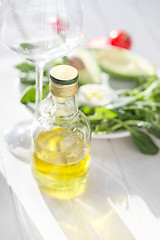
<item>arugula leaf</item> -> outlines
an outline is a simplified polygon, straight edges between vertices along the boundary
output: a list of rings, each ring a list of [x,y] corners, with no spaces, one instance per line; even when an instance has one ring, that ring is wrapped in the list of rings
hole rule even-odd
[[[151,124],[146,127],[146,128],[149,133],[160,139],[160,127],[157,126],[152,124],[151,126]]]
[[[106,119],[110,119],[118,117],[116,116],[118,115],[114,112],[110,110],[103,107],[97,107],[99,108],[95,108],[95,114],[88,117],[89,120],[91,121],[95,121],[99,120],[98,121]]]
[[[43,86],[43,92],[42,99],[43,99],[48,95],[49,91],[49,84],[45,86]]]
[[[29,102],[33,102],[31,103],[35,102],[35,97],[36,91],[35,87],[28,87],[25,91],[25,92],[22,98],[21,99],[21,103],[26,104]]]
[[[137,121],[137,125],[140,127],[141,127],[145,128],[148,132],[149,133],[160,139],[160,126],[154,124],[149,122],[139,121]]]
[[[31,64],[27,62],[26,62],[19,64],[14,67],[17,68],[21,73],[19,74],[26,74],[24,73],[28,74],[26,73],[34,74],[35,72],[35,66],[34,66]],[[44,71],[43,75],[47,77],[49,77],[49,74],[48,69],[44,69]]]
[[[21,83],[23,83],[25,85],[35,85],[36,81],[36,73],[34,72],[29,72],[27,73],[21,73],[20,75],[20,79]],[[43,86],[46,86],[49,82],[48,77],[44,76],[43,77]]]
[[[147,154],[153,155],[158,153],[159,152],[159,148],[157,146],[153,141],[148,135],[141,131],[136,129],[130,128],[131,137],[133,141],[142,153]]]
[[[36,48],[38,47],[34,44],[28,43],[21,43],[20,46],[23,50],[31,50]]]
[[[26,62],[19,64],[15,66],[16,68],[22,72],[29,73],[27,72],[35,71],[35,67],[31,64],[27,63],[29,62]]]
[[[79,110],[82,111],[86,116],[93,115],[95,112],[95,108],[92,108],[88,106],[83,107],[81,106],[80,105]]]
[[[21,99],[21,103],[26,104],[30,102],[34,103],[35,101],[35,97],[36,91],[35,86],[31,86],[33,87],[28,87],[25,91],[23,97]],[[42,99],[44,99],[47,95],[49,92],[49,85],[47,85],[43,87],[43,94]]]
[[[35,79],[36,77],[34,72],[30,72],[28,73],[21,73],[20,76],[20,82],[25,85],[35,85]]]

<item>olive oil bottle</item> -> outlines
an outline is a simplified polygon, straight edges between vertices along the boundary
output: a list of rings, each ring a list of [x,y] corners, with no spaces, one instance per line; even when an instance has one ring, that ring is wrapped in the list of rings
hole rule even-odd
[[[39,186],[45,190],[51,195],[55,196],[59,196],[59,193],[65,193],[76,189],[84,184],[87,178],[90,162],[90,136],[91,134],[89,124],[85,115],[78,110],[75,100],[75,95],[78,89],[78,73],[75,68],[67,65],[60,65],[51,69],[50,74],[50,93],[47,98],[42,101],[40,105],[40,113],[34,122],[33,127],[33,131],[32,138],[33,136],[32,159],[32,173]]]

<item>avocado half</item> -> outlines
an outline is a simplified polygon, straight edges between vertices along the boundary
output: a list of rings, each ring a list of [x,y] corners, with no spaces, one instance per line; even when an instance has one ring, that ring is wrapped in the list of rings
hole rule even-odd
[[[79,85],[90,84],[97,84],[101,83],[101,71],[100,67],[97,63],[95,52],[90,50],[86,48],[80,48],[76,50],[76,52],[70,57],[69,58],[69,62],[67,63],[75,67],[76,67],[79,73]]]
[[[112,77],[117,79],[136,80],[144,78],[144,79],[150,77],[156,76],[156,69],[154,65],[144,58],[129,51],[125,49],[117,48],[110,48],[106,49],[96,49],[94,50],[96,54],[97,60],[99,65],[102,70],[103,71],[107,73]]]

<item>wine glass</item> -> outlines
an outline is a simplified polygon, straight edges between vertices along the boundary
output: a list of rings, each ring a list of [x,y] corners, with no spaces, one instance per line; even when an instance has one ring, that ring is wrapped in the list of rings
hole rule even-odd
[[[36,114],[38,114],[38,107],[39,103],[42,99],[42,87],[43,71],[45,63],[53,59],[65,56],[71,51],[78,46],[83,36],[83,19],[80,4],[78,0],[7,0],[1,3],[0,26],[0,40],[7,48],[17,53],[34,64],[36,68]],[[26,150],[30,149],[30,127],[27,122],[18,123],[8,130],[5,136],[9,148],[12,153],[21,157],[26,156]]]

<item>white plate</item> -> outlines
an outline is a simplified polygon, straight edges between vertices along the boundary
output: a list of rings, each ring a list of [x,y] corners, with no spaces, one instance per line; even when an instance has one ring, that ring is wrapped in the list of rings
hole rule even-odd
[[[106,84],[108,84],[109,81],[109,84],[112,88],[116,90],[123,89],[133,89],[135,86],[135,81],[130,80],[126,81],[128,80],[111,79],[110,80],[106,73],[102,73],[102,81]],[[130,132],[126,130],[122,130],[124,131],[119,131],[107,134],[98,134],[92,133],[92,138],[95,139],[111,139],[122,138],[130,136]]]
[[[98,134],[92,133],[92,138],[95,139],[109,139],[122,138],[130,136],[130,132],[126,130],[122,131],[106,134]]]

